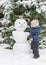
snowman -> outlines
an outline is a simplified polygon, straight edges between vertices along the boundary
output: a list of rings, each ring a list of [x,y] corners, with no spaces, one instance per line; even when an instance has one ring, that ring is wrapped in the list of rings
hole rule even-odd
[[[30,34],[28,32],[24,32],[24,31],[27,27],[27,24],[25,20],[23,19],[17,19],[15,22],[15,29],[17,30],[12,32],[13,38],[16,42],[14,45],[13,50],[15,54],[18,54],[29,53],[30,49],[30,46],[28,42],[27,41],[27,36]]]

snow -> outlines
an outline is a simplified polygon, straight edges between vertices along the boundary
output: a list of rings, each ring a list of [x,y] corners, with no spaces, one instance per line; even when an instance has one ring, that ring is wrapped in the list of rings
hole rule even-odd
[[[29,43],[27,41],[27,36],[29,35],[28,32],[24,32],[25,28],[26,30],[27,25],[26,21],[22,18],[20,18],[16,20],[15,23],[15,29],[17,30],[12,32],[13,38],[16,42],[14,45],[13,50],[15,54],[17,54],[28,53],[30,49]]]
[[[7,0],[0,0],[0,5],[4,4]]]
[[[13,33],[13,37],[15,39],[16,42],[16,44],[14,45],[13,50],[4,49],[5,47],[10,46],[6,44],[3,44],[2,45],[0,44],[0,65],[46,65],[46,49],[39,49],[40,57],[38,59],[35,59],[33,58],[32,50],[30,49],[30,44],[27,41],[26,39],[27,39],[27,36],[26,33],[24,31],[26,27],[23,26],[27,25],[27,24],[22,23],[22,20],[21,23],[18,24],[18,22],[17,22],[17,25],[19,25],[17,26],[18,28],[17,28],[17,31],[14,31],[14,33]],[[5,3],[7,0],[0,0],[0,5],[1,5],[3,4],[6,5],[7,3]],[[28,2],[27,1],[25,2],[25,1],[23,1],[23,5],[25,3],[27,5],[27,4],[30,5],[31,2],[30,1]],[[9,24],[9,20],[3,19],[2,23],[6,23],[8,21]],[[8,6],[11,6],[9,3],[5,8],[7,10],[7,8]],[[8,14],[8,11],[5,11],[5,14]],[[2,38],[1,38],[1,34],[0,34],[0,40],[2,40]],[[19,28],[18,26],[20,26]],[[21,29],[20,31],[19,29]],[[44,6],[43,7],[45,8]],[[40,13],[40,10],[39,10]],[[21,24],[22,24],[22,27]],[[35,2],[34,3],[35,4]],[[5,3],[5,4],[4,3]],[[19,24],[20,24],[20,25]],[[23,24],[24,24],[24,25]],[[24,28],[23,28],[24,27]],[[3,30],[4,31],[4,30]]]
[[[19,31],[24,31],[26,29],[27,25],[26,20],[25,21],[22,17],[22,19],[18,19],[15,21],[15,25],[14,25],[16,30]]]
[[[37,8],[36,11],[39,13],[41,13],[41,10]]]
[[[0,48],[0,65],[46,65],[46,49],[39,49],[40,53],[40,57],[38,59],[34,59],[33,57],[32,50],[30,50],[30,53],[24,53],[15,55],[17,54],[14,54],[13,50],[8,50]]]
[[[41,25],[44,27],[46,27],[46,24]]]
[[[46,1],[42,2],[40,2],[39,5],[43,5],[46,4]]]
[[[0,41],[3,41],[3,39],[1,35],[1,32],[0,34]]]
[[[5,50],[1,48],[0,49],[0,65],[12,65],[11,61],[12,63],[12,55],[10,50]]]
[[[26,5],[29,7],[34,4],[36,5],[37,3],[36,4],[35,0],[30,0],[28,1],[18,1],[17,4],[23,4],[23,6],[27,6]]]
[[[0,22],[2,22],[2,24],[6,24],[10,22],[8,21],[10,20],[4,19]]]
[[[42,37],[44,38],[40,41],[41,45],[38,47],[46,48],[46,37]]]
[[[46,6],[44,5],[43,5],[40,7],[43,12],[46,11]]]
[[[17,43],[25,43],[27,38],[27,37],[26,33],[23,32],[13,31],[13,39],[16,40]]]
[[[23,4],[24,7],[26,7],[26,4],[28,7],[31,7],[32,5],[36,5],[36,10],[38,13],[41,13],[41,10],[42,12],[46,12],[46,1],[42,2],[40,2],[38,7],[38,3],[37,3],[37,0],[22,1],[22,2],[20,1],[17,2],[17,4]],[[40,6],[40,7],[39,7]]]

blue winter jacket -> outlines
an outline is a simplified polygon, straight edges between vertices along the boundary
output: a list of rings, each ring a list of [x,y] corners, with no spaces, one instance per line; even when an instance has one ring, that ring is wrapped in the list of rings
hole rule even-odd
[[[39,35],[41,28],[42,27],[39,26],[35,27],[31,27],[30,30],[30,37],[33,38],[33,42],[39,42]]]

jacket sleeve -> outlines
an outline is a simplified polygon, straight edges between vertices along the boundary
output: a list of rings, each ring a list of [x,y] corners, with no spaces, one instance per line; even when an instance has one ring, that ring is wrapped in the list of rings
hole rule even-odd
[[[30,38],[33,38],[33,33],[30,29]]]

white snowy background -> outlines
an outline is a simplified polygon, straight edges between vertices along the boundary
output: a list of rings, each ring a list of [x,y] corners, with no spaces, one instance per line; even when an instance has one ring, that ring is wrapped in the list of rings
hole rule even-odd
[[[46,49],[39,49],[40,57],[38,59],[34,59],[33,57],[32,50],[30,48],[30,53],[25,53],[19,54],[15,54],[13,50],[11,50],[3,49],[3,46],[5,45],[0,45],[0,65],[46,65]],[[0,0],[0,5],[6,2],[8,0]],[[46,8],[44,9],[44,7],[43,5],[42,10],[43,8],[44,10],[42,11],[45,11],[46,9]],[[1,39],[1,38],[0,37],[0,39]],[[19,52],[19,51],[18,50],[18,52]]]

